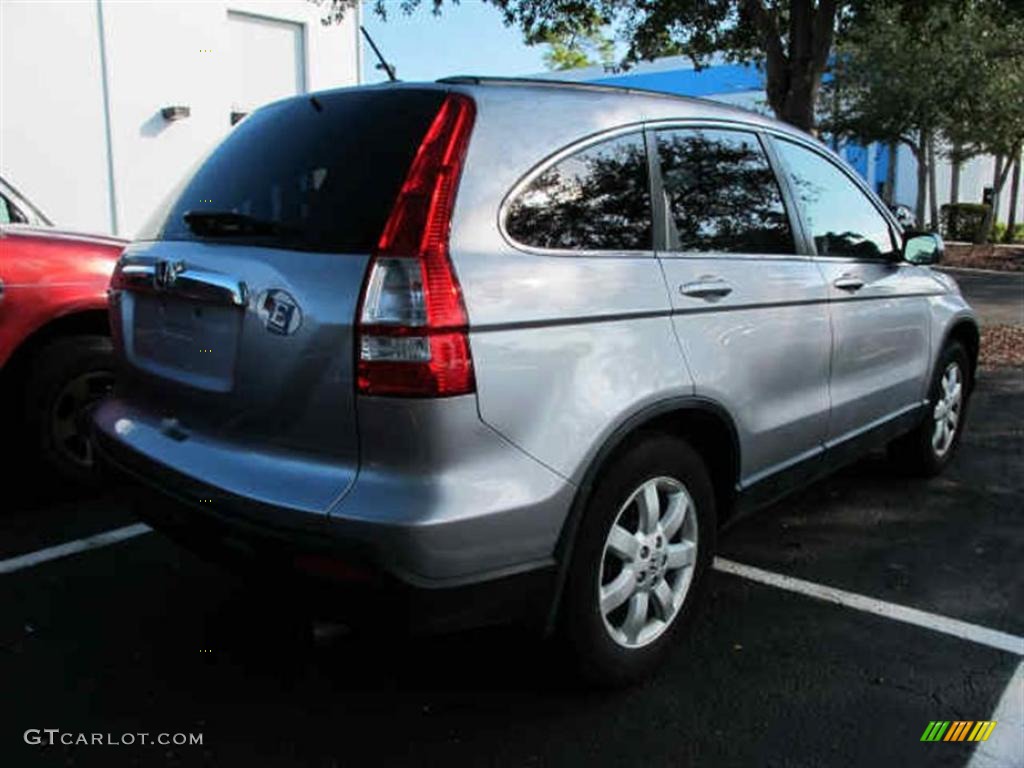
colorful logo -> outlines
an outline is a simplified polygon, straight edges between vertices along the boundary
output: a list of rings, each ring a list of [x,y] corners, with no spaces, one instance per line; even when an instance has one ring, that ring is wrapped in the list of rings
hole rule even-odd
[[[974,742],[987,741],[997,723],[996,721],[930,721],[920,740],[925,741],[970,741]]]

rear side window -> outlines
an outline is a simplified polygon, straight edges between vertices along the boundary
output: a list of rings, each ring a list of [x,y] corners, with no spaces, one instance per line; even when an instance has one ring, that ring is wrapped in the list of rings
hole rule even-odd
[[[642,134],[636,133],[607,140],[577,152],[546,169],[529,183],[510,204],[505,228],[512,238],[523,245],[552,249],[624,251],[652,249],[652,218],[646,154]]]
[[[364,254],[376,244],[419,144],[446,95],[440,90],[419,91],[402,89],[387,91],[339,91],[275,103],[250,114],[201,165],[179,193],[167,202],[166,213],[157,213],[139,239],[229,241],[300,250]]]
[[[755,135],[738,131],[703,129],[658,130],[656,137],[663,184],[668,209],[669,251],[719,252],[761,254],[795,254],[795,246],[779,186],[761,145]]]

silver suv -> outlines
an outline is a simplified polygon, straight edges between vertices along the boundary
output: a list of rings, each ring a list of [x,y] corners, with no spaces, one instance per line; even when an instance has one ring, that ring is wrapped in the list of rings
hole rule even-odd
[[[930,269],[943,248],[935,235],[906,236],[869,188],[818,141],[770,119],[714,103],[603,87],[456,77],[436,84],[397,84],[303,95],[269,105],[248,116],[168,200],[120,261],[111,285],[112,324],[124,369],[115,394],[94,415],[99,449],[110,461],[160,491],[138,507],[143,518],[194,545],[241,552],[338,585],[324,604],[380,609],[417,627],[444,628],[511,619],[528,619],[563,638],[584,674],[605,684],[636,680],[658,663],[697,595],[721,524],[743,510],[762,505],[876,447],[889,444],[893,461],[924,474],[940,471],[958,446],[980,341],[974,316],[951,279]]]

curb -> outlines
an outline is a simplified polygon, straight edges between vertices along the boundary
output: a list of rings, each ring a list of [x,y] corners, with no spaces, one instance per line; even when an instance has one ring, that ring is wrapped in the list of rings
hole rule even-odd
[[[936,268],[941,271],[969,273],[993,275],[1003,275],[1020,276],[1024,277],[1024,271],[1020,270],[1000,270],[965,267],[950,266],[939,264]]]

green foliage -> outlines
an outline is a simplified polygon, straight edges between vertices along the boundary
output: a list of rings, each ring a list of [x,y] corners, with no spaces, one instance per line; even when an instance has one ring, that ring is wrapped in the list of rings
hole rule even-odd
[[[918,218],[923,219],[927,184],[923,170],[931,161],[926,157],[929,145],[945,143],[947,156],[960,162],[980,153],[1018,156],[1024,139],[1024,15],[1010,12],[1009,0],[934,0],[924,5],[866,0],[859,13],[849,19],[835,57],[832,80],[824,88],[820,106],[825,114],[821,127],[839,137],[865,143],[876,141],[909,145],[919,163]],[[1009,164],[995,186],[1000,190],[1009,172]],[[981,230],[991,227],[991,214]]]
[[[1002,3],[976,0],[968,5],[953,33],[943,38],[943,52],[953,63],[947,86],[948,100],[944,105],[941,123],[942,132],[950,143],[961,148],[964,157],[982,154],[1018,156],[1024,141],[1024,14],[1008,12]]]
[[[959,203],[942,205],[940,214],[942,235],[945,239],[953,241],[976,242],[981,238],[981,229],[988,217],[990,210],[990,205],[981,203]]]
[[[595,39],[593,49],[564,41],[578,29],[592,30],[596,21],[599,28],[613,28],[627,48],[619,66],[627,68],[642,60],[671,55],[688,55],[697,67],[708,65],[719,54],[732,61],[763,63],[768,101],[778,117],[806,130],[814,129],[814,103],[831,50],[837,22],[869,0],[485,0],[500,10],[506,24],[519,26],[526,40],[560,46],[552,50],[548,66],[563,67],[582,63],[595,54],[601,59],[603,44]],[[405,14],[425,5],[437,14],[446,0],[373,0],[373,10],[382,17],[396,9]],[[325,24],[338,20],[359,0],[310,0],[326,9]]]
[[[820,105],[824,114],[820,122],[823,129],[836,136],[866,144],[875,141],[907,144],[917,153],[923,153],[925,147],[921,134],[937,124],[945,105],[959,87],[951,60],[945,55],[943,37],[956,35],[953,10],[944,3],[913,24],[906,23],[898,7],[890,4],[875,4],[848,28],[846,36],[837,47],[831,81],[824,86]]]
[[[603,18],[595,13],[558,24],[545,25],[526,36],[525,42],[530,45],[543,44],[549,46],[544,55],[545,65],[552,70],[569,70],[599,64],[606,69],[611,69],[615,60],[615,49],[614,40],[606,34]]]
[[[1006,243],[1010,244],[1019,243],[1024,243],[1024,224],[1016,224],[1011,235],[1007,238],[1007,224],[1003,222],[996,222],[993,226],[989,241],[993,243]]]

